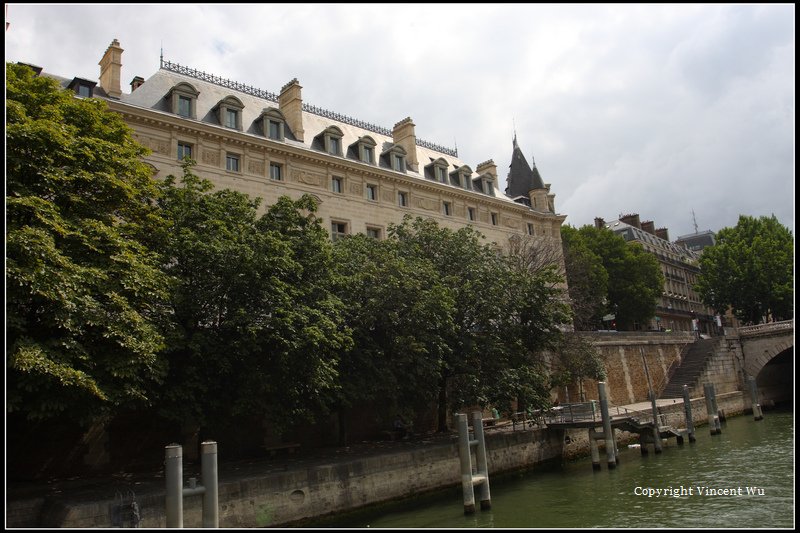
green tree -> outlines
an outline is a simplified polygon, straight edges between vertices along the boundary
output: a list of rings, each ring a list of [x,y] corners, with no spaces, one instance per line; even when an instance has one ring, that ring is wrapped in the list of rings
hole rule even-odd
[[[606,310],[605,304],[608,292],[608,273],[605,269],[601,258],[590,249],[577,229],[570,226],[561,226],[561,233],[568,289],[574,315],[573,325],[577,331],[595,330],[602,325],[602,318]]]
[[[452,327],[453,302],[451,293],[439,283],[438,274],[430,263],[413,256],[402,256],[396,239],[376,240],[360,234],[338,240],[334,245],[335,261],[340,274],[337,280],[337,293],[346,305],[346,322],[352,330],[353,342],[351,349],[343,352],[339,365],[339,381],[341,385],[340,418],[340,444],[345,445],[347,441],[345,412],[354,405],[378,401],[385,412],[376,409],[376,415],[392,416],[397,412],[407,413],[430,405],[436,398],[441,363],[448,358],[450,348],[446,343],[452,336],[447,333]]]
[[[139,160],[146,150],[133,140],[129,128],[99,100],[75,98],[71,92],[62,90],[54,80],[36,76],[28,66],[6,64],[7,259],[6,270],[7,353],[7,410],[25,413],[30,420],[57,417],[86,422],[129,405],[149,403],[152,389],[162,376],[163,366],[157,354],[164,344],[159,324],[165,310],[166,279],[160,271],[157,258],[144,244],[148,235],[158,231],[159,217],[152,203],[157,193],[148,167]]]
[[[607,312],[615,315],[617,327],[624,330],[633,328],[635,323],[646,324],[655,314],[657,299],[663,290],[664,278],[657,259],[643,250],[640,245],[627,243],[622,237],[605,228],[600,229],[587,225],[578,230],[588,248],[601,259],[608,276]]]
[[[793,239],[792,233],[773,216],[757,218],[741,215],[736,226],[719,230],[716,245],[704,249],[700,262],[700,272],[696,288],[704,303],[720,312],[724,312],[730,305],[736,317],[745,322],[758,323],[769,317],[776,320],[793,318],[793,260],[794,256]]]
[[[259,201],[230,190],[212,191],[211,183],[191,174],[191,164],[186,164],[180,185],[172,175],[162,185],[161,205],[169,224],[163,235],[163,265],[174,281],[171,299],[174,323],[166,353],[170,368],[161,408],[165,416],[185,422],[189,427],[224,427],[229,420],[244,416],[267,417],[278,427],[285,427],[289,420],[311,418],[314,412],[328,404],[335,392],[337,355],[350,338],[340,319],[341,304],[330,291],[334,274],[329,240],[314,214],[317,205],[307,196],[295,202],[283,197],[260,218],[256,215]]]

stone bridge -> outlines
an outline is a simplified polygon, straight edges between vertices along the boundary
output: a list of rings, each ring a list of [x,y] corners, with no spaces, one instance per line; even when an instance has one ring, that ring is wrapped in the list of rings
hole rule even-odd
[[[741,347],[742,359],[742,366],[745,376],[751,376],[755,377],[762,396],[762,401],[767,404],[771,401],[781,401],[790,399],[793,388],[794,368],[794,327],[793,320],[784,321],[741,327],[736,330],[734,335],[726,335],[726,339],[730,342],[738,338],[738,343]]]

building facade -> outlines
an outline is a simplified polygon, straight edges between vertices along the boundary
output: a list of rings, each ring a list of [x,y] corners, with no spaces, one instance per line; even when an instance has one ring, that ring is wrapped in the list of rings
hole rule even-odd
[[[134,76],[129,93],[121,90],[122,47],[115,39],[101,57],[99,83],[79,78],[58,78],[63,87],[75,90],[76,96],[102,98],[133,129],[136,140],[153,151],[146,159],[157,178],[182,175],[182,158],[189,157],[197,162],[192,172],[211,181],[217,189],[228,188],[261,198],[263,210],[284,194],[294,199],[309,193],[318,199],[318,214],[334,238],[360,232],[376,238],[385,238],[388,226],[408,215],[435,219],[441,226],[457,229],[470,224],[501,250],[513,234],[560,243],[560,228],[566,216],[555,213],[554,197],[540,180],[514,199],[498,190],[497,165],[490,159],[476,165],[474,170],[458,157],[457,151],[418,139],[412,119],[402,119],[390,130],[303,103],[301,84],[293,78],[276,94],[162,60],[159,70],[149,78]],[[517,180],[515,192],[521,191],[527,186]]]
[[[716,333],[720,324],[712,309],[705,306],[694,289],[700,272],[699,265],[700,252],[689,248],[682,244],[670,242],[667,228],[656,228],[653,221],[640,221],[639,214],[628,214],[608,223],[603,218],[595,218],[595,227],[609,229],[629,242],[637,243],[647,252],[653,255],[658,261],[665,280],[662,294],[656,303],[656,314],[649,324],[639,324],[639,329],[650,330],[692,331],[710,335]]]

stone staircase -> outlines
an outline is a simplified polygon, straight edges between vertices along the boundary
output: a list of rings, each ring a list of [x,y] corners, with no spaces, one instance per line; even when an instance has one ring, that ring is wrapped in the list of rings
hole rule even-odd
[[[683,392],[683,384],[687,385],[692,389],[709,362],[715,351],[719,338],[712,338],[710,339],[700,339],[691,344],[683,357],[680,365],[673,375],[658,398],[682,398]]]

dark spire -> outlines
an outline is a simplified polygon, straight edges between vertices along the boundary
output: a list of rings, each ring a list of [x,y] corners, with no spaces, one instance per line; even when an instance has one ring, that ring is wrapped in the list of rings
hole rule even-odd
[[[517,142],[516,131],[513,140],[513,147],[512,160],[507,180],[506,194],[512,198],[521,196],[528,197],[529,190],[536,189],[544,189],[544,183],[534,163],[533,169],[529,165]]]

